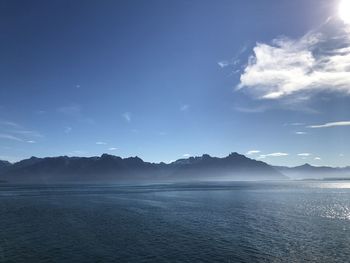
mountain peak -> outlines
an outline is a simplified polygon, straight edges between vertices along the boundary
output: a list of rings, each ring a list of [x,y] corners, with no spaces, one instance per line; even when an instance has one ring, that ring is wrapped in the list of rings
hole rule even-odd
[[[116,156],[104,153],[103,153],[100,158],[103,159],[114,159]]]
[[[308,163],[306,163],[300,166],[298,167],[303,168],[312,168],[313,166]]]

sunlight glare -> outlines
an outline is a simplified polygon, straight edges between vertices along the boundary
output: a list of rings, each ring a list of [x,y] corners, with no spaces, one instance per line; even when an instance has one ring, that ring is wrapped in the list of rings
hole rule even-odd
[[[350,0],[341,0],[341,1],[338,8],[339,16],[343,21],[345,23],[350,24]]]

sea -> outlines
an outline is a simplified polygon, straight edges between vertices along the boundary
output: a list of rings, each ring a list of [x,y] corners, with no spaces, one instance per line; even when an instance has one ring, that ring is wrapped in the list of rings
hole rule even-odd
[[[45,262],[249,262],[350,262],[350,181],[296,181],[274,182],[201,182],[142,185],[22,185],[0,184],[0,262],[32,262],[36,263]]]

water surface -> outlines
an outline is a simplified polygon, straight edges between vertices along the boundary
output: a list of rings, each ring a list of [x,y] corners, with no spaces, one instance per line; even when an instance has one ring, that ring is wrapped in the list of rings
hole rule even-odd
[[[348,262],[350,257],[350,182],[314,182],[285,182],[281,183],[255,182],[172,184],[127,186],[109,185],[57,185],[53,186],[37,185],[25,186],[0,184],[0,262],[250,262]]]

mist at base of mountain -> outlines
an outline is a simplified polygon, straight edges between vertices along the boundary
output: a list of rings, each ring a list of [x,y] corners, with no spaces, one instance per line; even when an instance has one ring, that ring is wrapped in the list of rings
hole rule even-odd
[[[350,178],[350,167],[345,167],[341,168],[337,167],[336,168],[324,166],[313,166],[307,163],[300,166],[292,167],[274,166],[274,168],[291,179],[318,179],[320,180],[341,178],[345,179]]]

